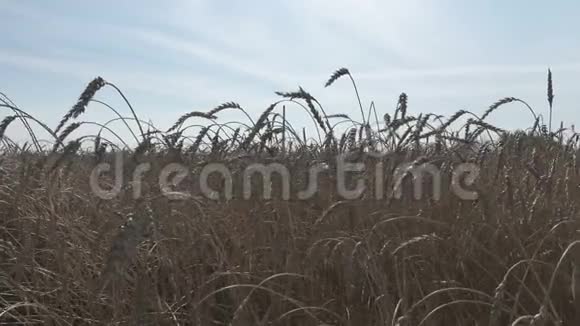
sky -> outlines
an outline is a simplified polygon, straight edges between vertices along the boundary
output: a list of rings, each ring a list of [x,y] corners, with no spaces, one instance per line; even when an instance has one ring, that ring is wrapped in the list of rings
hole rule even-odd
[[[224,102],[235,101],[256,117],[276,99],[275,91],[292,91],[301,86],[320,101],[328,114],[345,113],[360,120],[358,102],[348,79],[341,79],[327,89],[323,85],[332,72],[341,67],[348,67],[356,81],[365,108],[374,100],[378,114],[393,113],[400,92],[408,93],[410,113],[430,112],[448,116],[463,108],[479,114],[498,99],[509,96],[525,99],[539,114],[547,116],[546,83],[547,69],[551,67],[554,77],[554,121],[564,120],[567,126],[578,122],[580,81],[580,1],[549,2],[529,0],[491,1],[414,0],[396,1],[385,0],[201,1],[111,1],[54,1],[0,0],[0,28],[4,31],[0,48],[0,91],[7,95],[21,108],[53,127],[71,107],[89,81],[98,75],[122,89],[142,119],[151,121],[158,127],[167,128],[182,114],[195,110],[208,110]],[[519,104],[510,104],[490,117],[493,124],[506,129],[524,128],[533,124],[533,117]],[[92,103],[80,120],[105,122],[113,117],[111,111]],[[306,113],[299,108],[287,107],[288,115],[295,127],[313,128]],[[104,89],[95,96],[127,114],[127,109],[111,89]],[[9,136],[18,139],[25,136],[23,128],[15,123],[6,131]],[[245,118],[228,110],[219,116],[220,122]],[[123,125],[113,126],[124,136]]]

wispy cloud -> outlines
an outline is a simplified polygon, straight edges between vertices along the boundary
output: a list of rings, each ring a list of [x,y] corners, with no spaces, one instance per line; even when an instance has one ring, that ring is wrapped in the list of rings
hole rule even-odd
[[[356,113],[358,109],[348,82],[340,82],[325,90],[322,84],[331,72],[343,65],[353,72],[365,100],[374,99],[388,111],[401,91],[407,91],[415,108],[447,114],[467,105],[483,108],[500,96],[518,96],[545,105],[545,70],[551,66],[556,77],[558,113],[564,119],[575,119],[574,105],[577,98],[580,47],[570,31],[580,29],[580,22],[568,13],[579,6],[567,5],[557,12],[560,18],[533,19],[549,4],[519,7],[509,3],[467,3],[451,0],[436,2],[419,1],[325,0],[278,2],[265,2],[256,0],[226,2],[176,0],[169,5],[151,0],[145,0],[138,6],[106,0],[99,6],[86,10],[83,4],[70,0],[52,4],[11,3],[5,5],[5,18],[0,23],[0,27],[11,31],[0,53],[0,68],[10,68],[3,82],[15,87],[27,87],[29,83],[24,76],[36,75],[47,90],[62,87],[55,76],[67,76],[82,85],[98,74],[135,93],[138,102],[148,107],[165,107],[168,102],[187,107],[206,106],[228,100],[235,100],[252,107],[256,114],[273,96],[273,91],[295,89],[299,84],[312,92],[333,112]],[[151,109],[146,112],[153,120],[168,116],[166,109],[162,115]],[[37,28],[40,20],[54,22]],[[517,123],[517,119],[508,119],[509,123]]]
[[[403,69],[393,67],[390,69],[381,69],[377,71],[364,72],[357,74],[361,78],[372,80],[388,80],[405,78],[416,79],[431,77],[459,77],[468,78],[476,76],[487,76],[492,75],[497,76],[499,75],[504,76],[509,75],[513,76],[522,75],[533,73],[544,72],[549,68],[556,70],[571,72],[580,72],[580,62],[575,63],[563,63],[550,66],[543,64],[505,65],[485,65],[463,66],[453,66],[437,68]]]
[[[244,61],[239,59],[233,54],[228,54],[222,49],[217,49],[210,46],[193,40],[189,40],[156,31],[146,30],[120,30],[134,37],[136,41],[177,52],[190,58],[190,60],[202,63],[218,65],[223,69],[230,72],[253,78],[271,83],[277,83],[291,79],[280,72],[266,70],[254,61]]]
[[[17,53],[3,52],[0,56],[0,65],[8,65],[21,68],[41,74],[48,72],[58,74],[76,79],[81,84],[86,83],[96,76],[101,76],[119,85],[124,89],[131,89],[162,96],[175,96],[195,100],[204,100],[222,97],[237,86],[225,81],[216,80],[203,76],[197,76],[176,72],[167,72],[150,68],[146,71],[128,70],[121,67],[87,62],[77,62],[68,60]]]

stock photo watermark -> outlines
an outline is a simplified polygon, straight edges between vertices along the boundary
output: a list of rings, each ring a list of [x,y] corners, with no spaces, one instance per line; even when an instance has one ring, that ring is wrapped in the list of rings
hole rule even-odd
[[[404,181],[410,179],[413,196],[416,201],[425,197],[425,186],[431,190],[428,194],[434,200],[439,200],[446,189],[461,200],[475,200],[479,197],[476,191],[470,190],[479,176],[480,168],[474,163],[462,163],[454,165],[448,185],[443,183],[443,175],[439,166],[427,162],[423,163],[411,162],[398,164],[393,171],[386,171],[384,163],[379,161],[371,166],[361,162],[347,162],[344,155],[337,155],[332,170],[326,162],[313,164],[308,168],[305,187],[291,194],[293,176],[291,170],[280,162],[248,164],[241,172],[237,168],[235,173],[224,163],[206,163],[196,175],[186,164],[170,163],[162,168],[155,180],[162,194],[170,199],[184,199],[192,197],[189,192],[175,190],[189,177],[193,177],[202,195],[211,200],[224,199],[229,200],[234,198],[234,190],[241,186],[241,197],[245,200],[256,199],[258,193],[264,201],[272,199],[274,190],[280,194],[279,198],[283,200],[294,198],[305,200],[312,198],[321,190],[320,175],[332,171],[336,194],[346,200],[360,199],[366,192],[372,191],[372,198],[379,200],[387,198],[401,199],[403,197]],[[94,167],[89,176],[89,185],[91,190],[97,197],[107,200],[120,196],[124,188],[125,174],[129,175],[133,198],[138,198],[142,195],[145,176],[153,170],[150,163],[138,163],[129,174],[125,172],[123,154],[115,155],[113,164],[103,162]],[[113,183],[104,188],[100,179],[107,173],[113,176]],[[221,181],[218,189],[210,184],[211,175],[219,176]],[[262,183],[253,182],[258,176]]]

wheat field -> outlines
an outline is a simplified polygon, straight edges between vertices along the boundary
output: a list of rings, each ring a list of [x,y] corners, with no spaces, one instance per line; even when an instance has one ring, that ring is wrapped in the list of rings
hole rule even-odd
[[[308,91],[277,92],[278,100],[254,118],[239,104],[230,101],[205,112],[195,111],[181,116],[165,131],[141,119],[119,87],[99,77],[91,81],[72,108],[53,129],[16,106],[4,93],[0,105],[8,114],[0,124],[0,325],[383,325],[396,326],[465,325],[580,325],[580,171],[578,165],[578,136],[572,128],[552,127],[553,77],[548,72],[547,109],[535,110],[522,99],[510,97],[498,100],[484,112],[459,111],[447,118],[433,113],[412,114],[405,92],[400,95],[395,112],[378,112],[374,105],[363,106],[352,74],[344,67],[333,73],[325,84],[350,83],[360,106],[360,118],[327,111]],[[148,165],[138,186],[127,177],[110,199],[96,196],[88,178],[98,165],[113,162],[123,157],[122,174],[130,177],[138,167]],[[256,178],[249,198],[244,197],[243,170],[251,164],[275,164],[283,165],[292,176],[288,181],[291,194],[284,199],[284,179],[274,176],[271,181],[272,195],[267,199]],[[441,171],[441,187],[416,198],[413,175],[404,173],[396,177],[391,173],[405,162],[415,167],[428,163]],[[344,199],[336,185],[337,155],[365,167],[351,174],[346,182],[350,187],[362,179],[368,187],[358,197]],[[536,123],[525,130],[507,131],[488,123],[488,117],[508,108],[532,115]],[[479,168],[475,180],[459,180],[477,197],[467,201],[451,191],[456,169],[467,164]],[[216,195],[209,199],[197,182],[207,164],[219,164],[231,171],[232,185],[215,173],[207,178]],[[187,167],[187,175],[168,192],[159,186],[158,177],[170,163]],[[111,88],[127,103],[126,109],[114,108],[94,97],[103,88]],[[302,199],[295,192],[308,186],[308,171],[315,165],[323,166],[314,194]],[[289,109],[305,111],[317,129],[300,129],[285,117]],[[83,112],[103,107],[111,110],[110,122],[82,121]],[[11,141],[9,128],[18,124],[30,133],[27,143]],[[123,139],[108,123],[121,120],[131,139]],[[226,121],[228,109],[242,112],[247,121]],[[107,173],[99,180],[104,189],[113,187],[116,179]],[[100,127],[100,132],[72,138],[88,125]],[[435,179],[422,180],[429,190]],[[40,133],[50,136],[49,142],[39,138]]]

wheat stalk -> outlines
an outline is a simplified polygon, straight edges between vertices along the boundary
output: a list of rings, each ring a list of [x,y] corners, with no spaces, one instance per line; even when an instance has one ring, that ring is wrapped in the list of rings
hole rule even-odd
[[[200,131],[194,142],[194,143],[190,148],[190,152],[193,154],[195,154],[198,150],[204,137],[206,136],[209,130],[209,128],[207,127],[205,127],[200,130]]]
[[[335,71],[328,80],[325,84],[324,86],[327,87],[331,86],[336,80],[345,75],[346,75],[350,74],[348,69],[343,67]]]
[[[80,115],[85,112],[86,107],[98,90],[99,90],[107,84],[104,79],[100,77],[97,77],[91,81],[84,90],[79,97],[76,104],[65,115],[59,123],[57,127],[54,132],[58,133],[63,126],[71,119],[75,119]]]
[[[74,131],[80,127],[81,123],[80,122],[77,122],[73,123],[63,130],[63,131],[58,137],[53,147],[52,151],[54,152],[58,149],[59,145],[63,144],[64,140]]]
[[[554,95],[553,88],[552,73],[550,69],[548,69],[548,76],[547,93],[547,97],[549,105],[549,127],[550,133],[552,130],[552,123],[553,103]]]
[[[262,113],[257,121],[255,126],[251,130],[248,136],[244,141],[242,145],[242,148],[247,149],[255,137],[259,132],[266,124],[267,119],[269,115],[274,109],[275,107],[279,102],[276,102],[272,104]]]
[[[1,140],[4,136],[5,132],[7,128],[17,117],[16,115],[11,115],[13,116],[8,116],[3,119],[1,123],[0,121],[0,138]]]
[[[313,117],[316,122],[325,133],[328,132],[326,128],[331,129],[330,125],[328,123],[328,119],[325,113],[326,122],[323,120],[319,112],[315,107],[313,103],[316,99],[312,95],[307,92],[301,87],[299,87],[299,90],[295,92],[283,92],[277,91],[276,94],[282,97],[287,98],[291,100],[297,98],[302,99],[306,102],[309,109]]]
[[[188,113],[181,116],[166,132],[169,133],[175,130],[181,126],[184,122],[190,118],[195,117],[200,117],[212,120],[216,119],[216,118],[213,114],[201,112],[199,111],[193,111]]]

